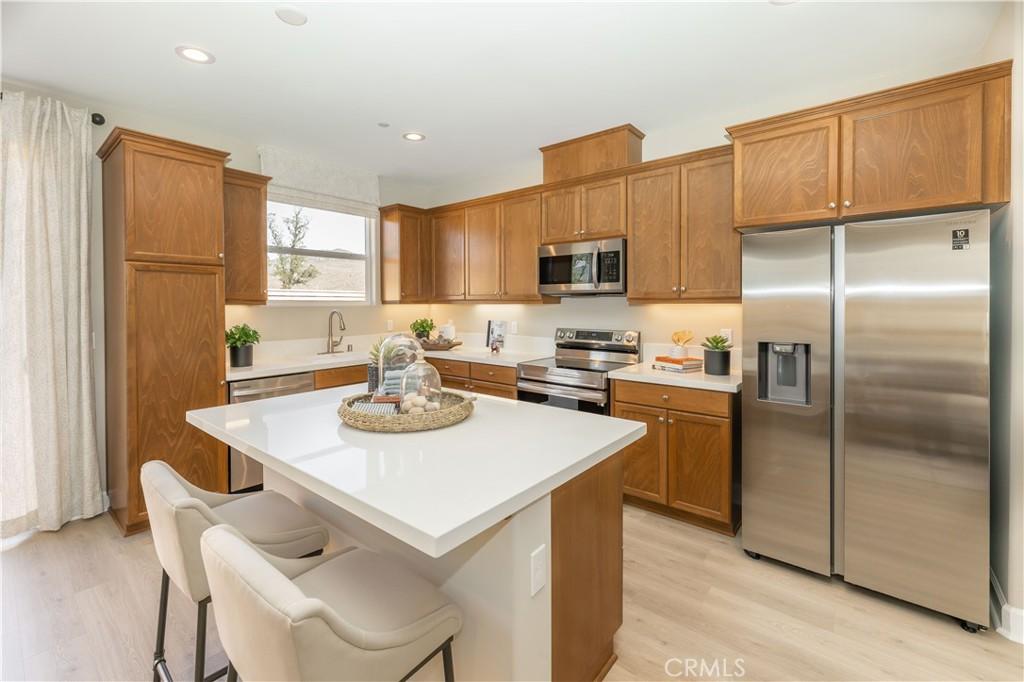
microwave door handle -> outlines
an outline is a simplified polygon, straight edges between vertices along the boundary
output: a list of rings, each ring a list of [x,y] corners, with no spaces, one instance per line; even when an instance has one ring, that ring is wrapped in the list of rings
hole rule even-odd
[[[592,270],[592,285],[596,290],[599,286],[599,260],[601,251],[599,247],[596,245],[593,251]]]

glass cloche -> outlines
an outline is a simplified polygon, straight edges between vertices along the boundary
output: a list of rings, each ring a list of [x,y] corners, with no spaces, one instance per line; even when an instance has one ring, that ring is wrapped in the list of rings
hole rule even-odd
[[[403,334],[395,334],[385,339],[380,346],[379,357],[379,383],[376,394],[383,396],[393,396],[397,399],[401,394],[401,385],[403,372],[416,362],[418,355],[423,353],[421,345],[413,337]]]
[[[433,412],[440,409],[442,392],[440,376],[436,369],[424,360],[424,350],[419,350],[417,354],[417,360],[404,371],[401,376],[401,393],[402,397],[400,408],[401,414],[420,414],[426,412]]]

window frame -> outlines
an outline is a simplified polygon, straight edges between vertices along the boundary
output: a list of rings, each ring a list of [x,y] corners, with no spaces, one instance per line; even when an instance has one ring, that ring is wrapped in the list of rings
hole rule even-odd
[[[267,305],[286,307],[319,307],[343,305],[348,306],[376,306],[380,300],[380,278],[378,252],[379,246],[379,207],[367,203],[275,185],[271,182],[268,186],[267,201],[285,203],[299,206],[360,216],[365,219],[364,236],[366,247],[365,261],[366,265],[366,295],[363,301],[334,297],[274,298],[272,294],[273,288],[268,281]],[[318,252],[312,254],[341,259],[363,260],[339,255],[333,252],[319,252],[315,249],[304,250],[303,254]],[[271,245],[268,238],[267,257],[269,262]]]

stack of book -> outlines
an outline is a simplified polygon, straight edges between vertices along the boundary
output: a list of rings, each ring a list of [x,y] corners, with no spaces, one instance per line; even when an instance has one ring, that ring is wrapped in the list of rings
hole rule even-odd
[[[655,356],[652,366],[653,369],[680,373],[699,372],[703,370],[703,359],[694,357],[674,357],[665,355]]]

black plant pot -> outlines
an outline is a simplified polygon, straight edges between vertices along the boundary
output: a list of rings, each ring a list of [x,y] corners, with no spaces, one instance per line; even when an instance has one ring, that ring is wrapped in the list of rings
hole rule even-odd
[[[253,344],[249,344],[238,347],[229,347],[230,357],[230,366],[236,368],[251,367],[253,363]]]
[[[415,332],[414,335],[416,339],[421,340],[425,340],[429,338],[429,332],[423,333],[425,332]]]
[[[372,393],[376,391],[379,385],[379,366],[371,363],[367,367],[367,390]]]
[[[730,374],[730,366],[731,350],[720,351],[704,349],[704,372],[709,375],[726,376]]]

